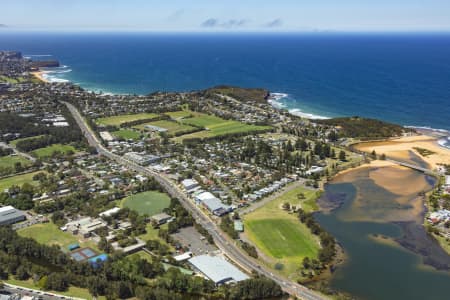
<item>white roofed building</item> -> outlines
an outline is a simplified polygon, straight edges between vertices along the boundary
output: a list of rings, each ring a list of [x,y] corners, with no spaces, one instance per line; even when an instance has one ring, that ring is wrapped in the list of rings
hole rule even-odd
[[[209,279],[213,281],[217,285],[226,284],[226,283],[243,281],[250,278],[246,274],[241,271],[236,267],[224,259],[220,257],[207,255],[201,255],[192,258],[188,260],[191,265],[199,272]]]

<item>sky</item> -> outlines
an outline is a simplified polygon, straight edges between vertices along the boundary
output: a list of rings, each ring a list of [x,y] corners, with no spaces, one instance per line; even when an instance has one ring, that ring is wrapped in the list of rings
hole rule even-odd
[[[0,24],[6,25],[6,28],[25,29],[44,29],[65,30],[69,29],[86,30],[132,30],[167,31],[313,31],[450,31],[450,0],[97,0],[96,0],[0,0]]]

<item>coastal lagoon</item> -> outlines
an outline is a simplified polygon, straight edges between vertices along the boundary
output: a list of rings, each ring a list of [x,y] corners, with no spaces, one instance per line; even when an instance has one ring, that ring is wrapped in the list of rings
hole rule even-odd
[[[322,207],[328,208],[328,212],[316,214],[316,218],[325,229],[336,237],[346,253],[347,259],[344,264],[340,265],[331,277],[330,283],[335,289],[347,292],[359,299],[446,299],[450,293],[450,257],[427,234],[422,224],[424,214],[423,197],[419,193],[430,190],[435,185],[435,179],[413,170],[385,163],[378,166],[361,167],[339,175],[330,183],[326,185],[325,194],[318,202]]]

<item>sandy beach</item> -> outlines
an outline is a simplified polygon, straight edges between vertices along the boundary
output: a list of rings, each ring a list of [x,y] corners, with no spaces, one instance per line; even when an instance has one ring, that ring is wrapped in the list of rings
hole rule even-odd
[[[42,75],[46,73],[42,71],[35,71],[37,72],[32,72],[30,73],[41,81],[47,83],[49,83],[49,81]]]
[[[403,159],[407,160],[411,151],[419,156],[434,169],[436,168],[438,164],[450,164],[450,149],[440,146],[437,138],[425,135],[420,135],[418,136],[404,137],[387,141],[362,143],[354,145],[355,149],[369,153],[371,153],[374,149],[377,154],[385,154],[389,157]],[[426,149],[435,153],[423,157],[415,148],[416,147]]]

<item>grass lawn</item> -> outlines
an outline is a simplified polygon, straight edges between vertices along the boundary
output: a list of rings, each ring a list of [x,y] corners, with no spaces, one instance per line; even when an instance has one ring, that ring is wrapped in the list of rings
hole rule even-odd
[[[31,165],[31,162],[27,159],[22,156],[17,155],[13,156],[9,155],[11,156],[8,156],[0,157],[0,168],[7,168],[11,167],[14,168],[15,164],[18,162],[20,162],[23,167]]]
[[[272,268],[275,263],[281,263],[284,267],[280,272],[287,276],[291,275],[296,271],[304,257],[317,258],[319,247],[318,238],[313,235],[307,227],[298,220],[296,214],[291,214],[280,208],[284,202],[290,202],[290,204],[300,206],[307,211],[313,211],[316,207],[315,200],[317,196],[316,192],[302,187],[299,187],[287,192],[260,208],[244,216],[245,231],[249,240],[259,248],[271,261],[269,263]],[[305,194],[305,199],[298,199],[299,192]]]
[[[113,135],[119,138],[122,138],[128,140],[128,139],[137,140],[139,139],[141,135],[139,132],[129,129],[120,129],[120,130],[112,132]]]
[[[181,123],[195,126],[204,127],[206,130],[189,134],[177,138],[174,140],[179,142],[184,139],[193,138],[205,138],[219,136],[228,134],[239,133],[243,133],[255,131],[263,131],[272,128],[269,126],[265,126],[251,125],[232,120],[225,120],[221,118],[211,115],[204,114],[195,112],[192,112],[193,116],[189,118],[180,120]]]
[[[35,139],[41,138],[45,136],[43,135],[37,135],[39,136],[28,137],[16,139],[9,142],[9,143],[15,147],[16,146],[18,142],[25,141],[29,141]]]
[[[119,126],[124,123],[139,120],[156,118],[159,115],[152,113],[142,113],[138,114],[131,114],[114,116],[96,119],[96,123],[100,125],[102,125],[109,126],[107,125],[115,126]]]
[[[94,251],[100,252],[93,241],[80,241],[80,238],[71,234],[72,233],[64,232],[58,228],[58,226],[50,222],[48,223],[37,224],[18,230],[18,234],[23,237],[27,237],[32,238],[39,243],[47,245],[56,245],[60,246],[63,250],[67,250],[67,246],[74,243],[78,243],[82,247],[91,247]]]
[[[192,117],[192,112],[188,110],[182,110],[184,111],[167,112],[163,114],[170,116],[169,117],[172,119],[177,120],[190,117],[191,115]]]
[[[33,181],[33,176],[41,172],[42,171],[36,171],[38,172],[33,172],[20,175],[13,176],[5,178],[0,180],[0,192],[14,185],[21,186],[25,183],[29,183],[33,185],[38,185],[38,181]]]
[[[173,121],[163,120],[159,120],[161,121],[150,122],[133,127],[140,130],[145,130],[145,125],[151,125],[167,129],[167,133],[170,135],[175,135],[175,134],[192,132],[192,131],[196,130],[196,128],[188,125],[183,124]]]
[[[140,215],[146,214],[150,216],[161,213],[164,208],[168,207],[170,203],[170,199],[168,195],[164,193],[162,193],[155,191],[149,191],[140,193],[127,197],[122,201],[121,206],[123,207],[127,207],[138,212]]]
[[[71,151],[75,153],[76,151],[75,147],[68,145],[58,144],[54,144],[49,146],[42,148],[37,149],[31,152],[33,155],[39,158],[43,158],[51,156],[56,151],[64,153]]]
[[[87,289],[71,286],[66,292],[48,291],[45,292],[49,292],[62,295],[64,295],[69,297],[73,297],[85,299],[94,299]],[[39,286],[35,285],[33,281],[31,279],[22,281],[23,280],[17,280],[10,277],[11,278],[7,280],[4,282],[14,285],[36,290],[42,290]],[[105,297],[101,296],[100,296],[96,298],[99,299],[106,299]]]

